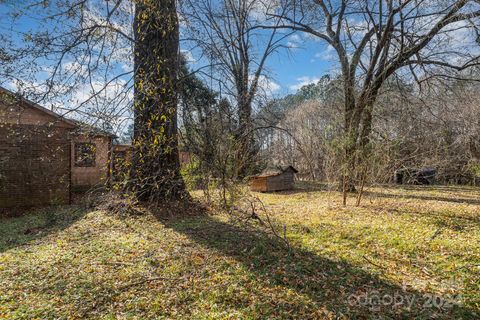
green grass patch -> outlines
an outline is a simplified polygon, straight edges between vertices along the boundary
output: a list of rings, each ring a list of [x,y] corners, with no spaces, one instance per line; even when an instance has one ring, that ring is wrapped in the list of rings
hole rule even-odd
[[[375,188],[368,190],[362,206],[342,208],[339,193],[325,191],[318,185],[305,185],[291,193],[258,194],[266,205],[276,226],[286,225],[287,235],[293,249],[289,253],[281,243],[254,226],[239,226],[223,215],[187,217],[167,220],[150,215],[122,218],[97,211],[91,212],[72,207],[44,209],[19,218],[0,219],[0,319],[249,319],[379,319],[404,318],[475,319],[480,317],[480,189],[464,187],[447,187]]]

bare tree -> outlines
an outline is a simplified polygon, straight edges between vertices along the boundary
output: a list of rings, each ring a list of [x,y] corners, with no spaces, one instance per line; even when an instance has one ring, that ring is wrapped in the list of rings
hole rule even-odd
[[[2,33],[0,65],[0,81],[37,102],[50,105],[58,113],[94,124],[101,124],[105,122],[115,122],[115,129],[125,125],[118,120],[126,118],[131,110],[131,101],[133,85],[133,66],[132,51],[134,43],[132,21],[134,2],[128,1],[105,2],[99,1],[67,1],[60,0],[52,2],[20,3],[10,5],[8,1],[2,4],[1,16],[2,22],[11,26]]]
[[[367,149],[371,133],[374,107],[382,86],[388,78],[395,74],[404,74],[410,71],[411,77],[419,82],[433,74],[437,76],[448,76],[440,70],[463,70],[479,64],[479,52],[474,48],[475,42],[455,38],[461,32],[478,32],[478,22],[480,15],[480,3],[476,0],[429,1],[425,0],[371,0],[367,1],[351,0],[292,0],[283,2],[282,9],[269,12],[269,16],[276,21],[281,18],[282,23],[274,26],[264,24],[263,29],[279,28],[300,31],[326,42],[336,52],[344,85],[345,170],[342,181],[346,189],[351,189],[355,172],[355,164]]]
[[[233,0],[210,1],[206,0],[184,0],[181,14],[185,18],[187,38],[199,48],[211,64],[215,72],[214,78],[222,83],[217,90],[232,96],[237,108],[238,127],[236,137],[242,147],[237,151],[238,162],[248,165],[253,153],[253,133],[252,112],[255,99],[258,95],[262,84],[267,84],[268,80],[265,75],[265,65],[268,58],[280,48],[284,46],[283,41],[289,34],[282,33],[273,27],[270,32],[262,31],[254,27],[265,21],[265,14],[275,3],[271,1],[255,0],[247,0],[243,1]],[[245,167],[239,167],[239,171],[245,171]]]

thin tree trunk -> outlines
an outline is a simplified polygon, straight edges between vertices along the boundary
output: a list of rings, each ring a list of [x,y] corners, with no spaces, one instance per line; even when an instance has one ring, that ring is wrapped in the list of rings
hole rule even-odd
[[[238,150],[237,149],[238,157],[238,175],[240,179],[248,175],[250,171],[255,153],[254,147],[253,130],[251,115],[251,103],[247,102],[247,99],[239,99],[239,124],[237,136]]]
[[[364,191],[365,183],[366,183],[367,173],[367,168],[365,165],[363,172],[362,172],[360,189],[357,197],[356,206],[358,207],[360,206]]]
[[[358,107],[355,102],[354,92],[347,87],[346,85],[345,90],[349,90],[347,95],[346,93],[344,127],[344,157],[341,179],[341,189],[344,193],[344,198],[346,197],[346,193],[351,192],[355,192],[356,190],[354,182],[357,148],[356,142],[358,137]]]

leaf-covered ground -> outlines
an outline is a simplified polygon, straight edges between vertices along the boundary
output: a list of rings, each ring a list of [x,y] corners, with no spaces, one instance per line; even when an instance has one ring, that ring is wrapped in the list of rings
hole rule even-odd
[[[480,189],[464,187],[421,187],[397,188],[388,187],[371,189],[360,207],[341,207],[339,193],[323,191],[320,185],[305,185],[291,192],[260,195],[277,226],[286,225],[286,234],[292,246],[292,252],[287,252],[282,244],[256,228],[240,226],[221,215],[207,215],[165,219],[149,215],[123,218],[97,211],[89,212],[73,207],[42,209],[24,217],[0,219],[0,319],[245,319],[412,319],[480,319]]]

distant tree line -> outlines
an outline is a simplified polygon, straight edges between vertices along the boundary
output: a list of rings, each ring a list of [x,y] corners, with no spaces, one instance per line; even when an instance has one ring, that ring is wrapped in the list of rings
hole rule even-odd
[[[479,152],[480,138],[480,100],[477,93],[480,88],[480,83],[452,79],[443,81],[433,80],[420,92],[413,86],[393,77],[384,87],[377,101],[372,125],[371,152],[366,164],[368,176],[363,177],[374,183],[393,183],[394,171],[404,168],[435,168],[438,172],[437,179],[439,183],[477,184],[480,177],[480,156]],[[341,166],[341,151],[339,147],[343,131],[341,113],[341,97],[337,89],[341,87],[341,80],[326,77],[317,83],[302,88],[298,93],[273,102],[258,115],[258,120],[272,126],[260,137],[262,146],[261,155],[265,162],[277,164],[292,164],[300,170],[300,177],[304,179],[335,181]],[[268,110],[277,110],[273,115]]]

